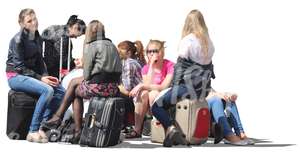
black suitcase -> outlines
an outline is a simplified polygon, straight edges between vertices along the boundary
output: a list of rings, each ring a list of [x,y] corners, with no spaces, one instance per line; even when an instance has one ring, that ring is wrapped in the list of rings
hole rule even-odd
[[[25,140],[28,132],[32,117],[35,107],[36,101],[37,103],[38,97],[36,96],[30,95],[26,93],[22,92],[17,92],[13,90],[10,90],[8,94],[8,102],[7,123],[7,127],[6,132],[7,136],[11,139]]]
[[[123,122],[125,114],[125,100],[119,97],[111,98],[105,98],[95,97],[90,100],[88,111],[85,115],[85,123],[82,132],[79,144],[82,146],[99,147],[104,147],[113,146],[120,143],[120,133],[123,126]]]

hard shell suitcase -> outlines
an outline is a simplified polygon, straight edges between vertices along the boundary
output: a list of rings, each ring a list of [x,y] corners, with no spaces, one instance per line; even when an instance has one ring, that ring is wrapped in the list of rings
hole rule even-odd
[[[25,140],[28,132],[32,117],[38,97],[33,95],[30,95],[26,93],[22,92],[17,92],[13,90],[10,90],[8,94],[8,101],[7,122],[7,127],[6,132],[7,136],[11,139],[14,139]]]
[[[125,102],[123,98],[116,97],[114,98],[103,98],[95,97],[90,100],[90,104],[88,110],[88,111],[85,115],[85,123],[82,132],[79,144],[82,146],[101,147],[106,147],[115,145],[120,142],[120,134],[125,114],[125,108],[124,104]]]
[[[210,114],[206,100],[198,101],[200,100],[194,100],[184,99],[176,104],[176,111],[175,118],[177,125],[182,132],[184,134],[188,144],[193,144],[197,145],[202,144],[206,142],[208,138],[210,125]]]
[[[161,123],[155,118],[154,117],[151,121],[151,142],[158,143],[163,143],[165,136],[165,132],[163,127]]]

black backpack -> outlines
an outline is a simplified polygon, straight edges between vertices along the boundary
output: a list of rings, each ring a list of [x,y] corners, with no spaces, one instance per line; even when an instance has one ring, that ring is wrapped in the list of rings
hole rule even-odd
[[[57,142],[72,143],[73,137],[74,139],[75,124],[73,118],[70,118],[66,120],[57,128],[55,129],[49,129],[46,133],[49,142]]]

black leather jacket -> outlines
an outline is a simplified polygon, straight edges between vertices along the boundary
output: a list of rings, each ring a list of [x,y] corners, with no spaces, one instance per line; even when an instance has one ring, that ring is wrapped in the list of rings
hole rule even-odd
[[[34,35],[30,35],[29,31],[25,29],[21,29],[11,40],[9,46],[8,58],[6,62],[6,72],[13,72],[27,76],[29,76],[37,79],[40,80],[42,76],[44,76],[48,75],[47,71],[42,55],[42,40],[40,36],[38,30]]]

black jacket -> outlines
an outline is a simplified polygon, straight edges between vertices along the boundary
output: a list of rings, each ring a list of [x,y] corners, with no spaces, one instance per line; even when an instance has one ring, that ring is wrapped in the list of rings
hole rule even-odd
[[[61,39],[62,38],[63,38],[62,51],[62,63],[63,69],[67,69],[68,63],[68,55],[69,39],[67,27],[66,25],[53,25],[44,30],[42,34],[42,37],[45,42],[44,60],[46,64],[49,75],[59,78],[59,67]],[[69,45],[71,46],[70,59],[70,69],[72,69],[75,67],[74,60],[72,57],[72,43]]]
[[[204,93],[201,91],[205,91],[204,95],[206,97],[211,87],[211,78],[215,79],[215,75],[213,69],[213,64],[211,63],[207,65],[201,65],[189,59],[187,59],[179,57],[177,60],[177,62],[174,67],[174,72],[173,79],[171,85],[172,86],[180,85],[184,84],[186,87],[191,88],[195,91],[199,99],[199,97]]]
[[[6,62],[6,72],[15,72],[23,75],[32,77],[37,79],[40,80],[42,76],[44,76],[48,75],[46,67],[42,57],[42,40],[40,36],[38,30],[32,37],[26,29],[21,29],[21,31],[16,34],[11,40],[9,46],[8,58]]]

